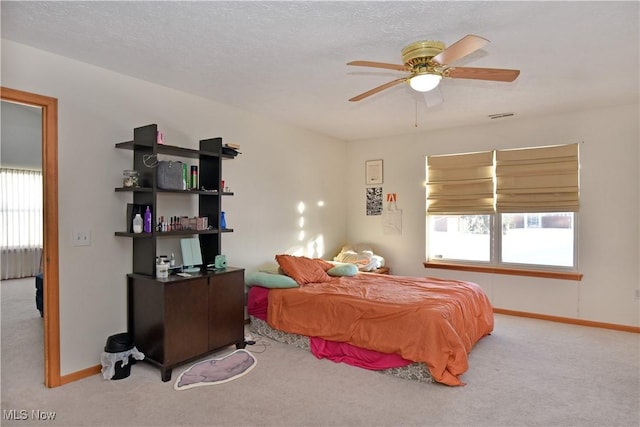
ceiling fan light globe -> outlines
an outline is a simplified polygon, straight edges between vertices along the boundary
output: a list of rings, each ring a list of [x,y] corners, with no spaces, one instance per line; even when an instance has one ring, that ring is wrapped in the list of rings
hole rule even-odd
[[[442,76],[435,74],[420,74],[411,78],[409,82],[410,86],[415,90],[421,92],[427,92],[436,88],[442,78]]]

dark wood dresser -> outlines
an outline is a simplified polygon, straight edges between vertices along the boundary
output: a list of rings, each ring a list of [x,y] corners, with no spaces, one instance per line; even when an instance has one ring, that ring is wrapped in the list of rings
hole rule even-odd
[[[128,329],[133,338],[135,347],[145,354],[145,360],[159,367],[163,381],[170,381],[173,367],[198,359],[223,347],[235,344],[237,348],[244,348],[244,269],[230,267],[221,270],[209,271],[187,277],[172,275],[165,279],[159,279],[144,275],[136,274],[128,274]]]

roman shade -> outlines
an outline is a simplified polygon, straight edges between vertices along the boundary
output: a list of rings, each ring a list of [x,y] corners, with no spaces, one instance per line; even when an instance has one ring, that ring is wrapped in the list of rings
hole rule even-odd
[[[579,153],[578,144],[565,145],[496,151],[496,208],[499,213],[534,212],[577,212],[579,208]]]
[[[494,187],[493,178],[494,172],[493,151],[451,155],[427,156],[428,179],[427,188],[427,213],[432,214],[490,214],[494,212]]]

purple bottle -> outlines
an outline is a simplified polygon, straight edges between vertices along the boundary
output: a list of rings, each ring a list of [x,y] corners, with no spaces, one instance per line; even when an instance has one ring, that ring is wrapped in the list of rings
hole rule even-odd
[[[147,206],[144,215],[144,232],[147,233],[151,233],[152,229],[152,221],[151,212],[149,206]]]

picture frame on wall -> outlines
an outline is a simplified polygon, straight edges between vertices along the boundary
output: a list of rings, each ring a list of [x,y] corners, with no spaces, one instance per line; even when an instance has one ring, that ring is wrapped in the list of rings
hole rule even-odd
[[[383,160],[379,159],[380,160],[370,160],[365,162],[365,185],[378,185],[383,184]]]

